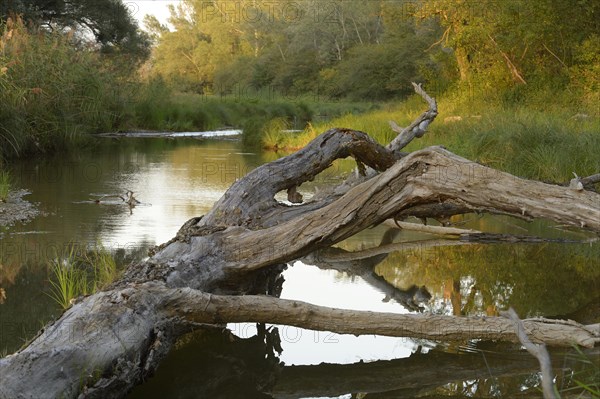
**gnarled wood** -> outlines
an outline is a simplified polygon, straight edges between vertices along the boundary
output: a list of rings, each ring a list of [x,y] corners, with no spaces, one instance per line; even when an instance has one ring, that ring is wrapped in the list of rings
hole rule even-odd
[[[206,216],[193,218],[184,224],[174,239],[160,246],[148,260],[130,267],[123,278],[108,290],[81,299],[55,322],[47,326],[24,350],[0,360],[0,398],[80,397],[123,397],[129,389],[152,373],[179,335],[204,325],[240,321],[270,322],[351,334],[373,334],[420,337],[437,340],[469,339],[517,340],[511,322],[502,318],[458,318],[449,316],[384,314],[325,308],[299,302],[251,294],[277,294],[282,286],[277,277],[283,264],[334,244],[386,219],[403,217],[417,210],[426,218],[441,210],[503,213],[523,218],[544,218],[600,233],[600,196],[593,192],[526,180],[488,168],[460,157],[440,147],[431,147],[406,155],[398,152],[405,142],[421,135],[437,114],[436,103],[423,92],[431,108],[386,147],[379,145],[365,133],[347,129],[331,129],[315,139],[299,152],[257,168],[233,185]],[[279,191],[285,191],[299,204],[298,188],[331,165],[334,160],[348,156],[354,157],[365,175],[351,178],[325,195],[317,196],[312,201],[292,206],[279,203],[274,198]],[[586,327],[575,323],[544,320],[524,320],[532,341],[554,345],[595,345],[599,339],[598,326]],[[220,294],[249,294],[244,296],[229,296]],[[375,262],[379,254],[369,254]]]
[[[459,340],[476,339],[518,341],[512,321],[500,317],[478,318],[471,317],[459,318],[451,316],[382,313],[336,309],[313,305],[299,301],[286,300],[265,296],[229,296],[215,295],[188,288],[168,288],[164,283],[151,282],[96,294],[75,305],[65,313],[61,319],[46,328],[26,349],[0,360],[0,374],[4,378],[0,389],[0,398],[76,397],[87,389],[105,398],[108,391],[115,395],[133,385],[156,367],[155,360],[170,347],[173,331],[180,333],[202,324],[219,324],[229,322],[257,322],[281,324],[345,334],[374,334],[401,337],[406,336],[436,340]],[[531,319],[522,321],[532,342],[562,346],[579,345],[589,347],[600,342],[600,331],[573,322],[565,323],[543,319]]]

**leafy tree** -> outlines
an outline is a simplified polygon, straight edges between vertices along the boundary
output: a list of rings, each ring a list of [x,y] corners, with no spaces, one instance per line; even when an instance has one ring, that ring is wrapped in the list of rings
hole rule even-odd
[[[460,75],[460,81],[477,81],[485,85],[492,85],[496,88],[523,85],[530,83],[546,85],[550,78],[554,83],[560,83],[562,78],[567,78],[570,66],[579,61],[574,56],[575,51],[582,42],[586,40],[600,28],[600,4],[596,1],[565,2],[558,0],[540,0],[533,2],[517,0],[493,1],[489,0],[457,2],[453,0],[431,0],[421,2],[412,11],[416,18],[435,18],[445,30],[436,44],[453,49]],[[563,85],[568,79],[562,79]]]
[[[8,0],[0,4],[0,18],[5,21],[12,15],[19,15],[32,26],[44,28],[50,31],[62,31],[75,30],[81,42],[87,42],[90,36],[101,46],[101,50],[106,53],[127,54],[140,61],[149,55],[149,37],[139,29],[129,10],[121,0]]]

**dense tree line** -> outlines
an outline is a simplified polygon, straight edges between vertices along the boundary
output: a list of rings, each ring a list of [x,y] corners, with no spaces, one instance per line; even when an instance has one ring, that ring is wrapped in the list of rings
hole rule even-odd
[[[485,92],[491,87],[509,90],[517,98],[521,92],[547,86],[580,88],[583,96],[597,97],[600,56],[600,3],[592,0],[569,2],[554,0],[461,1],[449,0],[394,1],[288,0],[273,2],[266,0],[183,0],[181,4],[171,8],[170,26],[162,25],[154,18],[147,18],[145,22],[156,44],[153,60],[153,73],[160,75],[181,89],[202,92],[228,93],[236,90],[274,88],[281,91],[318,92],[329,96],[386,99],[410,93],[406,81],[425,80],[440,90],[455,82],[473,84]]]

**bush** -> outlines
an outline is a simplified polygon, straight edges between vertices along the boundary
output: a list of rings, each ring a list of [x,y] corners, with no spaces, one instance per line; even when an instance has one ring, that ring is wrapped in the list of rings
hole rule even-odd
[[[46,152],[56,150],[74,142],[85,141],[86,134],[111,130],[127,118],[128,106],[131,101],[131,85],[126,74],[111,64],[96,51],[88,48],[77,48],[71,35],[29,30],[20,19],[8,19],[6,23],[0,23],[0,118],[0,157],[18,156],[30,151]]]

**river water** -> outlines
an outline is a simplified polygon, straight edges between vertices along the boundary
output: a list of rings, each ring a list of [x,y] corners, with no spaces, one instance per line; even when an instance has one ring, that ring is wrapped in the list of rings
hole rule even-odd
[[[48,262],[69,245],[91,246],[100,243],[111,251],[121,265],[144,258],[149,248],[172,238],[186,219],[206,213],[231,184],[254,167],[276,158],[276,154],[247,152],[235,139],[157,138],[104,138],[96,147],[64,157],[23,160],[12,167],[15,184],[32,192],[26,199],[37,203],[46,214],[25,225],[0,229],[0,356],[14,352],[47,322],[61,313],[59,306],[51,299]],[[407,338],[338,335],[282,326],[268,326],[266,333],[252,324],[232,324],[214,331],[201,331],[183,338],[158,370],[157,375],[131,393],[130,398],[202,397],[243,398],[258,397],[297,398],[320,397],[360,398],[433,397],[452,394],[456,397],[540,397],[536,361],[514,345],[474,342],[439,343]],[[570,317],[590,324],[590,314],[597,315],[600,254],[600,245],[579,243],[508,244],[436,246],[436,237],[404,231],[395,233],[379,226],[342,242],[329,255],[338,256],[388,243],[412,243],[388,255],[371,256],[350,262],[330,262],[313,258],[291,262],[285,270],[282,297],[333,307],[401,313],[428,312],[443,314],[489,316],[512,305],[522,317]],[[505,217],[468,215],[453,220],[463,227],[501,233],[513,233],[582,240],[589,236],[575,231],[567,231],[546,220],[529,223]],[[559,387],[565,389],[590,369],[572,361],[566,351],[553,351]],[[320,185],[335,183],[354,166],[351,161],[341,161],[313,182],[299,189],[307,199]],[[132,210],[111,194],[123,194],[129,189],[141,203]],[[598,354],[591,356],[598,368]]]

